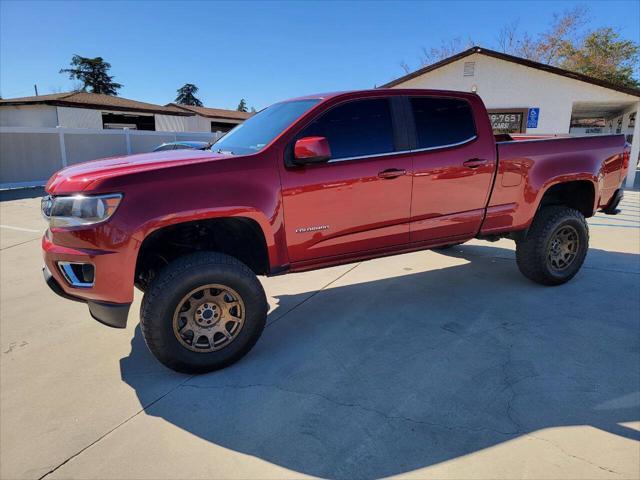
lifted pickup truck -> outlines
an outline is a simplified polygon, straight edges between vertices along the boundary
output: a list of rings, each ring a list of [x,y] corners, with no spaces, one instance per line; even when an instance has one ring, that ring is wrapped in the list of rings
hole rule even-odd
[[[579,271],[587,253],[589,237],[586,219],[599,209],[613,214],[622,196],[621,185],[629,165],[629,150],[623,135],[496,143],[485,107],[478,95],[451,91],[377,89],[373,90],[308,96],[278,103],[266,108],[216,142],[209,151],[178,150],[105,159],[71,166],[52,175],[41,207],[50,225],[42,240],[46,282],[59,295],[88,303],[91,316],[112,327],[125,327],[135,285],[145,293],[141,309],[141,328],[148,347],[164,365],[182,372],[214,371],[238,360],[254,346],[264,328],[269,304],[257,276],[308,270],[383,256],[462,243],[473,238],[515,240],[518,267],[527,278],[544,285],[561,285]]]

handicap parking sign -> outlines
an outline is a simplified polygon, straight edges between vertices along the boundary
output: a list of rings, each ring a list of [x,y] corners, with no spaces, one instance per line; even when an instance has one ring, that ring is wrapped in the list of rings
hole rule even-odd
[[[538,121],[540,108],[529,108],[528,113],[527,124],[527,128],[537,128],[538,126]]]

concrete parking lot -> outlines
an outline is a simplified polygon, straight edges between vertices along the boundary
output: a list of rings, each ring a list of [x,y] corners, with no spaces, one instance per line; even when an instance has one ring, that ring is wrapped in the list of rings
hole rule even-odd
[[[428,251],[263,280],[271,305],[267,329],[258,345],[243,361],[223,371],[200,376],[181,375],[163,368],[147,351],[138,326],[139,293],[126,330],[109,329],[90,319],[86,306],[55,297],[42,282],[39,238],[44,228],[37,197],[0,202],[1,291],[1,478],[78,478],[179,478],[270,479],[310,477],[364,479],[397,476],[408,478],[640,478],[640,199],[637,190],[627,193],[619,216],[610,217],[600,214],[590,220],[592,246],[583,269],[571,283],[550,289],[529,282],[516,270],[513,242],[472,242],[444,252]]]

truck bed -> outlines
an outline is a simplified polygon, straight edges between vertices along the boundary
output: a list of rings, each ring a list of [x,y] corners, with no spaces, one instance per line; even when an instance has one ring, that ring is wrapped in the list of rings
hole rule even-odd
[[[493,191],[488,203],[486,219],[481,230],[481,234],[491,234],[514,229],[523,229],[528,227],[542,192],[552,185],[566,180],[590,182],[594,185],[595,195],[594,209],[603,208],[610,201],[627,172],[629,151],[624,135],[604,135],[604,136],[497,141],[498,166]]]

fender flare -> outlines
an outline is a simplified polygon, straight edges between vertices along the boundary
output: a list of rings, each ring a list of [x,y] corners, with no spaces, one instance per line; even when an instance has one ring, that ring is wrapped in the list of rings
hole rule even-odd
[[[590,183],[593,188],[594,196],[592,209],[595,213],[598,203],[598,178],[591,173],[583,172],[583,173],[564,175],[560,175],[547,180],[539,190],[536,200],[536,214],[540,208],[542,200],[547,192],[553,187],[560,184],[581,181],[586,181]]]
[[[254,207],[244,206],[235,206],[231,207],[190,210],[175,212],[150,219],[138,227],[132,235],[138,242],[138,250],[145,240],[153,233],[167,227],[184,223],[202,220],[209,220],[225,218],[246,218],[255,221],[259,227],[262,233],[266,244],[270,266],[278,265],[277,248],[273,228],[271,224],[264,213]]]

